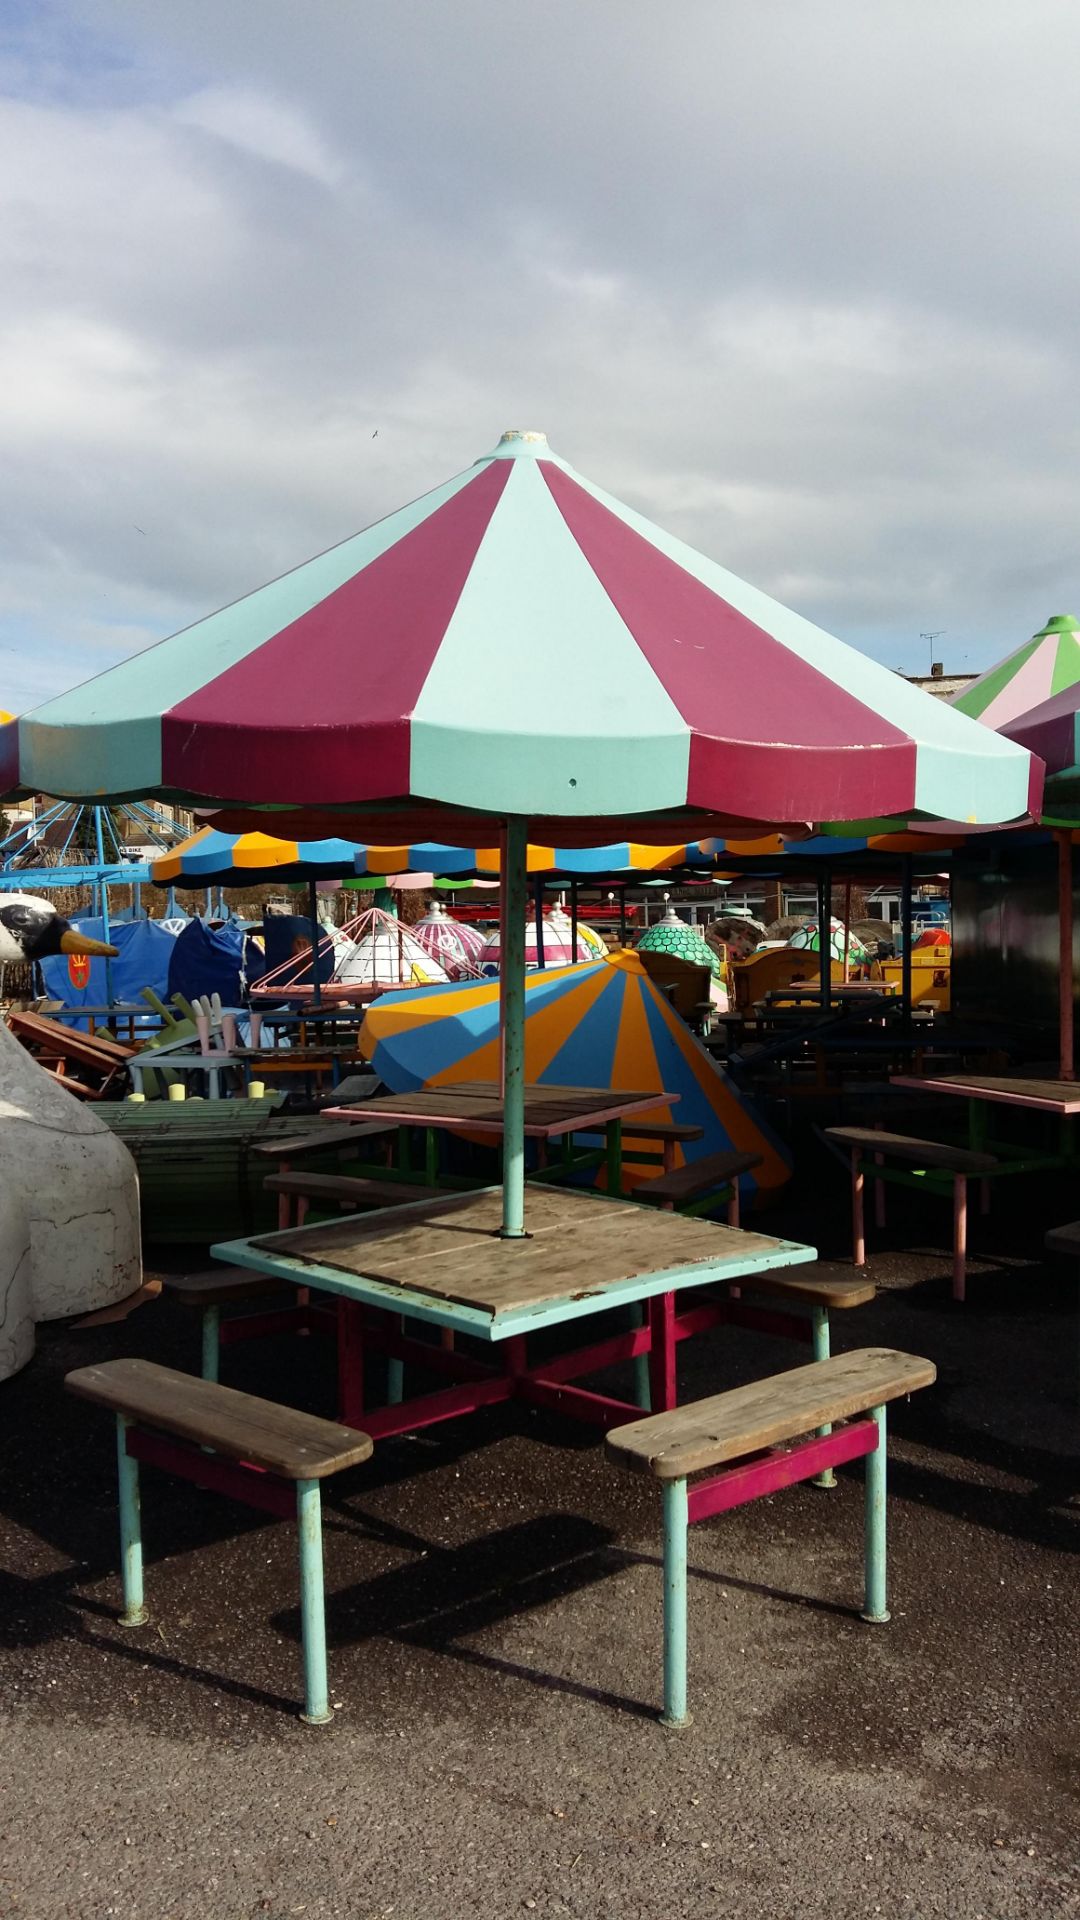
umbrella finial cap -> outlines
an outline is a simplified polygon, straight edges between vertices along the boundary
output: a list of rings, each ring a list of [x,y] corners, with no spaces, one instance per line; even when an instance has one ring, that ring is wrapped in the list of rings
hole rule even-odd
[[[1036,638],[1041,638],[1056,632],[1066,632],[1080,630],[1080,622],[1075,615],[1069,614],[1051,616]]]
[[[491,457],[498,458],[519,458],[526,457],[541,458],[549,454],[550,450],[546,434],[535,430],[509,429],[504,431]]]

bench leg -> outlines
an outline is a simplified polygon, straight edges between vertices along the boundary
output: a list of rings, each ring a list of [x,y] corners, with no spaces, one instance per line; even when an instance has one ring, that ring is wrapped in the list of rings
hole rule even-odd
[[[304,1709],[300,1717],[308,1725],[326,1725],[333,1717],[329,1704],[326,1647],[320,1487],[318,1480],[301,1480],[296,1482],[297,1516],[299,1540],[301,1609],[304,1680]]]
[[[830,1359],[830,1328],[827,1308],[813,1307],[811,1311],[813,1361],[821,1361]],[[823,1489],[833,1489],[836,1485],[835,1473],[831,1467],[827,1467],[814,1479],[813,1484]],[[826,1425],[818,1429],[819,1437],[827,1437],[832,1431],[831,1425]]]
[[[738,1176],[731,1183],[727,1217],[728,1225],[734,1228],[740,1228],[740,1197]]]
[[[127,1431],[132,1422],[121,1413],[117,1418],[117,1444],[121,1565],[124,1607],[119,1624],[132,1627],[145,1623],[148,1617],[144,1604],[139,1475],[138,1461],[127,1453]]]
[[[664,1705],[660,1723],[671,1729],[687,1726],[692,1719],[687,1710],[687,1557],[688,1503],[686,1479],[666,1481],[662,1488],[663,1512],[663,1667]]]
[[[967,1210],[967,1176],[957,1174],[954,1180],[954,1244],[952,1294],[955,1300],[962,1303],[965,1299],[966,1284]]]
[[[861,1153],[856,1149],[852,1152],[851,1171],[852,1195],[853,1264],[860,1267],[865,1264],[864,1179],[861,1160]]]
[[[882,1406],[870,1410],[878,1430],[877,1448],[865,1457],[865,1575],[863,1619],[872,1624],[887,1623],[890,1617],[886,1602],[886,1527],[887,1449],[886,1408]]]
[[[207,1306],[202,1313],[201,1365],[202,1377],[206,1381],[218,1383],[220,1375],[220,1308],[216,1306]]]

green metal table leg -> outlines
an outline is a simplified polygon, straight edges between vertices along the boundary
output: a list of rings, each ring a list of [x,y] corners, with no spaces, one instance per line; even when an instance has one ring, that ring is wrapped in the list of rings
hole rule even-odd
[[[131,1627],[145,1623],[148,1617],[144,1604],[139,1477],[139,1462],[128,1454],[126,1444],[127,1430],[132,1423],[126,1415],[118,1414],[117,1419],[117,1443],[121,1561],[124,1608],[118,1624]]]
[[[815,1362],[830,1359],[830,1328],[827,1308],[813,1307],[811,1311],[813,1357]],[[836,1488],[836,1478],[833,1469],[829,1467],[815,1477],[812,1484],[825,1489]],[[830,1424],[818,1429],[819,1437],[825,1437],[833,1431]]]
[[[411,1173],[411,1144],[410,1131],[407,1126],[399,1126],[397,1130],[397,1162],[398,1170],[403,1174]]]
[[[606,1135],[606,1152],[607,1190],[610,1195],[617,1196],[621,1194],[622,1124],[620,1118],[607,1122]]]
[[[296,1488],[300,1567],[301,1609],[305,1703],[300,1718],[309,1725],[326,1725],[333,1717],[329,1704],[326,1648],[320,1488],[318,1480],[297,1480]]]
[[[207,1381],[218,1383],[220,1374],[220,1308],[216,1306],[209,1306],[203,1309],[202,1322],[202,1341],[201,1346],[202,1378]]]
[[[390,1356],[387,1362],[387,1405],[401,1405],[403,1398],[404,1363],[401,1358]],[[405,1321],[403,1316],[398,1316],[395,1321],[399,1331],[403,1336],[405,1330]]]
[[[689,1725],[691,1717],[687,1710],[687,1548],[688,1514],[687,1482],[685,1478],[663,1482],[663,1573],[664,1587],[663,1642],[664,1704],[661,1723],[670,1729]]]
[[[862,1619],[875,1624],[888,1622],[890,1615],[887,1608],[886,1573],[887,1552],[886,1539],[887,1451],[886,1409],[882,1406],[870,1410],[878,1429],[878,1446],[865,1460],[865,1589]]]
[[[425,1180],[427,1185],[433,1187],[438,1184],[438,1165],[439,1155],[437,1135],[434,1128],[430,1127],[426,1129],[425,1140]]]

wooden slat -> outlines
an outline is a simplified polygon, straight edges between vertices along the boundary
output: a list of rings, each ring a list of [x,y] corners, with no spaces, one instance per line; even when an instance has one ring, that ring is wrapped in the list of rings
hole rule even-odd
[[[1065,1114],[1080,1113],[1080,1083],[1031,1076],[962,1074],[941,1074],[924,1077],[901,1075],[892,1076],[893,1084],[927,1092],[1022,1106]]]
[[[933,1383],[937,1368],[927,1359],[896,1351],[865,1349],[810,1364],[617,1429],[607,1435],[606,1445],[620,1465],[664,1479],[680,1478],[764,1450],[829,1423],[845,1419]]]
[[[736,1152],[723,1152],[696,1160],[672,1171],[641,1182],[635,1187],[635,1197],[642,1201],[679,1203],[693,1199],[728,1184],[743,1173],[762,1163],[762,1155]]]
[[[667,1107],[679,1100],[677,1094],[604,1088],[569,1088],[529,1085],[525,1089],[525,1134],[546,1137],[603,1123],[605,1119]],[[411,1093],[381,1096],[363,1102],[364,1113],[405,1123],[499,1133],[503,1125],[503,1101],[496,1083],[468,1082],[446,1087],[421,1089]],[[331,1109],[339,1117],[341,1109]]]
[[[369,1435],[145,1360],[124,1358],[69,1372],[64,1383],[70,1392],[152,1428],[210,1448],[228,1458],[242,1460],[291,1480],[322,1478],[368,1459],[374,1450]]]
[[[209,1306],[230,1304],[242,1300],[279,1298],[290,1295],[295,1297],[295,1289],[266,1275],[260,1275],[247,1269],[222,1266],[216,1269],[187,1274],[164,1274],[160,1276],[164,1292],[183,1305],[201,1310]]]
[[[501,1240],[502,1196],[492,1188],[398,1209],[393,1213],[261,1236],[250,1242],[255,1249],[353,1274],[497,1314],[560,1299],[601,1295],[606,1287],[649,1274],[766,1255],[782,1243],[768,1236],[653,1211],[629,1203],[540,1185],[528,1189],[526,1211],[527,1239]]]
[[[440,1189],[386,1179],[326,1174],[300,1170],[295,1172],[267,1176],[263,1185],[271,1192],[377,1207],[413,1203],[423,1199],[440,1197]]]
[[[304,1134],[289,1133],[267,1140],[261,1140],[252,1148],[256,1154],[269,1158],[291,1161],[327,1149],[350,1145],[364,1138],[397,1133],[397,1123],[385,1120],[368,1122],[359,1120],[355,1123],[330,1124],[320,1123]]]
[[[842,1145],[900,1160],[922,1167],[930,1167],[963,1174],[980,1175],[994,1171],[1000,1163],[994,1155],[887,1131],[852,1127],[831,1127],[825,1130],[827,1138]]]
[[[833,1310],[851,1308],[870,1303],[877,1291],[873,1283],[853,1277],[824,1277],[811,1274],[792,1273],[790,1277],[781,1271],[774,1274],[755,1274],[740,1282],[731,1282],[742,1287],[747,1294],[769,1296]]]
[[[1080,1256],[1080,1222],[1075,1222],[1049,1231],[1045,1237],[1045,1246],[1048,1251],[1061,1254],[1075,1258]]]
[[[640,1121],[623,1121],[622,1128],[622,1138],[624,1142],[641,1139],[677,1143],[699,1140],[705,1135],[703,1126],[686,1123],[673,1123]]]

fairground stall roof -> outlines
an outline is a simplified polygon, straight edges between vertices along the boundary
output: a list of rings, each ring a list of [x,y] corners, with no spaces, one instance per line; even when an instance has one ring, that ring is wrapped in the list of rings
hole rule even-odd
[[[1038,769],[1020,749],[927,695],[672,537],[583,478],[550,452],[543,434],[511,432],[472,467],[362,533],[0,731],[0,787],[95,798],[159,794],[193,803],[236,799],[259,805],[393,807],[404,799],[469,813],[575,822],[575,839],[619,837],[611,822],[664,818],[677,841],[680,815],[776,824],[896,815],[997,822],[1015,819],[1038,802]],[[385,837],[347,827],[348,838]]]

